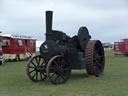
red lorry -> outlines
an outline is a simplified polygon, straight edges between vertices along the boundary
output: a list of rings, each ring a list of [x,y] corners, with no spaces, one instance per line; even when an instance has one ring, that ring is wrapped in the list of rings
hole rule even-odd
[[[121,42],[114,42],[114,51],[117,52],[123,53],[124,55],[128,55],[128,38],[124,38],[126,39],[121,39]]]

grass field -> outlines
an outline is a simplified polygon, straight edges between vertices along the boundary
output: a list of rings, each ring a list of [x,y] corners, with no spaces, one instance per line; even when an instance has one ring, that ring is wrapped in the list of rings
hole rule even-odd
[[[46,80],[42,82],[35,83],[29,80],[27,76],[26,75],[26,66],[27,62],[22,62],[24,61],[18,62],[7,62],[7,63],[0,66],[0,96],[128,96],[128,57],[120,56],[113,56],[113,55],[112,51],[106,51],[106,62],[104,74],[103,76],[96,78],[88,78],[85,70],[72,71],[72,73],[69,80],[64,84],[60,85],[54,85],[48,80]]]

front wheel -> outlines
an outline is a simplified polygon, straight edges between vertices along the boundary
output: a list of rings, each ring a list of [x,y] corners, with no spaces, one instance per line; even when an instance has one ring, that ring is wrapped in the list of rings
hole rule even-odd
[[[71,71],[70,65],[68,64],[64,56],[62,55],[58,55],[53,57],[49,60],[49,61],[47,65],[46,74],[47,72],[47,77],[49,77],[49,78],[53,84],[61,84],[65,83],[68,79],[70,75]]]
[[[45,79],[46,79],[47,75],[46,77],[46,65],[45,61],[42,57],[41,55],[37,55],[39,56],[35,56],[29,60],[29,61],[26,68],[27,75],[29,78],[31,80],[35,82],[41,81]]]

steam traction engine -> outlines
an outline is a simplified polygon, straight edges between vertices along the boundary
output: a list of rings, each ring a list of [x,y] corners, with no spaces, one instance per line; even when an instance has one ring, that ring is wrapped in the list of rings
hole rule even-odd
[[[54,85],[55,84],[60,84],[65,83],[68,79],[70,75],[72,69],[86,69],[89,76],[90,75],[94,75],[98,77],[99,76],[103,74],[105,61],[104,52],[103,46],[99,40],[90,40],[91,36],[89,35],[88,30],[86,27],[80,27],[79,31],[77,36],[73,36],[72,38],[66,35],[64,32],[56,30],[52,30],[52,11],[46,11],[46,40],[40,47],[40,55],[34,57],[30,59],[27,65],[26,71],[29,78],[31,80],[35,82],[44,80],[45,79],[48,77]]]

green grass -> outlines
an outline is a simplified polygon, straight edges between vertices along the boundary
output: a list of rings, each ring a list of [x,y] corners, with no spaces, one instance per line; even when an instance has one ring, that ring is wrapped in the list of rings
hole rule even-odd
[[[0,96],[128,96],[128,57],[120,56],[113,56],[113,55],[112,51],[106,51],[106,61],[104,75],[100,77],[96,78],[88,78],[85,70],[81,70],[75,71],[73,70],[69,80],[64,84],[58,85],[54,85],[48,80],[42,81],[44,82],[39,82],[35,83],[28,79],[28,78],[26,75],[26,66],[27,62],[7,62],[7,63],[0,66]]]

